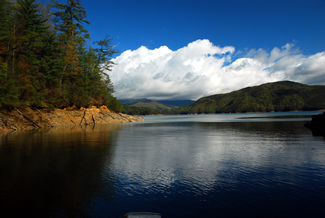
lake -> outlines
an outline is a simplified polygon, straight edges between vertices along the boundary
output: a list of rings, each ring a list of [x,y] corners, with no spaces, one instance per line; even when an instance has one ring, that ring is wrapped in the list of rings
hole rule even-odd
[[[160,213],[165,217],[325,217],[325,136],[315,136],[303,124],[311,120],[311,115],[320,113],[318,110],[308,112],[291,112],[160,116],[146,116],[144,122],[106,125],[97,125],[93,127],[58,128],[14,133],[0,136],[0,213],[16,217],[27,216],[42,217],[121,217],[128,212],[143,211]]]

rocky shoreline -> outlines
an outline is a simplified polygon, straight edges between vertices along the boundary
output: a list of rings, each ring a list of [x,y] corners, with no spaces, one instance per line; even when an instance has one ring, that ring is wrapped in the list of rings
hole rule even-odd
[[[33,109],[28,107],[22,108],[16,108],[9,112],[0,112],[0,134],[11,132],[15,132],[23,130],[28,130],[46,128],[60,127],[75,126],[80,126],[102,124],[117,123],[136,122],[143,121],[143,117],[130,116],[125,114],[112,112],[108,110],[106,106],[102,106],[98,108],[94,106],[87,108],[81,108],[79,109],[73,106],[68,108],[63,109],[45,110],[41,110],[34,108]]]

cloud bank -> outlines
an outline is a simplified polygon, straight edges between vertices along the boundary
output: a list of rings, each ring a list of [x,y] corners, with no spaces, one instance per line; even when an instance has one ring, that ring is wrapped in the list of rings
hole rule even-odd
[[[245,53],[241,51],[235,52],[235,48],[231,46],[222,47],[213,45],[209,40],[204,39],[195,41],[180,49],[173,51],[166,46],[151,50],[143,46],[134,51],[128,50],[124,52],[119,56],[111,61],[117,63],[109,74],[115,89],[115,96],[120,99],[129,98],[147,98],[159,100],[164,99],[191,99],[196,100],[199,98],[215,94],[225,93],[247,87],[274,81],[289,80],[314,85],[314,84],[325,85],[325,52],[318,53],[310,56],[305,56],[292,44],[287,44],[280,48],[275,47],[269,52],[262,49],[257,50],[253,49]]]

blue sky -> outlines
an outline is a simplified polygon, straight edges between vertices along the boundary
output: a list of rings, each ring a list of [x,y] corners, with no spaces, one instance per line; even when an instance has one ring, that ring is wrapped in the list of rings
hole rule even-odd
[[[86,27],[90,30],[94,40],[103,39],[107,33],[111,36],[121,52],[129,49],[134,50],[143,45],[151,49],[165,45],[174,50],[178,49],[197,39],[208,39],[216,45],[225,46],[234,46],[240,50],[255,48],[271,49],[277,47],[293,42],[306,54],[312,54],[325,50],[325,0],[185,0],[121,0],[117,1],[101,0],[81,0],[82,5],[86,8],[88,19],[92,24]]]
[[[91,25],[85,26],[91,33],[92,41],[103,39],[107,34],[114,39],[113,43],[120,52],[113,59],[119,66],[114,67],[110,75],[115,87],[117,98],[135,97],[146,97],[154,99],[173,99],[185,98],[196,99],[207,95],[227,92],[248,86],[285,79],[311,84],[320,84],[325,85],[325,76],[321,71],[325,48],[325,0],[191,0],[120,0],[116,1],[100,0],[80,0],[85,8]],[[237,81],[230,78],[241,75],[252,80]],[[180,89],[170,90],[181,82],[185,84]],[[200,62],[202,57],[212,56],[215,60],[207,59]],[[202,77],[207,77],[216,81],[207,85],[207,79]],[[189,52],[199,52],[196,57],[189,56]],[[228,53],[220,53],[218,49],[226,49]],[[198,63],[189,66],[188,60]],[[206,49],[198,51],[194,46]],[[145,90],[142,86],[149,86]],[[188,83],[183,82],[189,78]],[[197,90],[196,94],[191,89]]]

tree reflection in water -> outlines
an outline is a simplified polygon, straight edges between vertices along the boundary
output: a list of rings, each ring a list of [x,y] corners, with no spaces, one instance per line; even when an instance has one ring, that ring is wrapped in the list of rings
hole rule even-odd
[[[116,131],[120,127],[117,125],[104,125],[93,128],[67,128],[51,129],[34,132],[20,133],[1,136],[0,141],[0,206],[2,214],[9,214],[13,217],[23,216],[27,214],[30,214],[36,217],[55,216],[75,216],[87,214],[91,215],[96,213],[92,209],[97,205],[90,205],[96,197],[100,194],[102,189],[105,188],[107,198],[114,197],[114,179],[109,172],[109,169],[105,169],[105,183],[102,182],[102,172],[106,162],[111,158],[114,151],[114,139]]]

